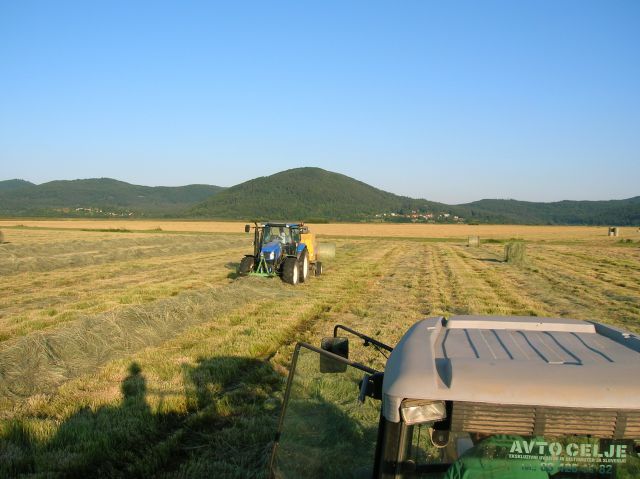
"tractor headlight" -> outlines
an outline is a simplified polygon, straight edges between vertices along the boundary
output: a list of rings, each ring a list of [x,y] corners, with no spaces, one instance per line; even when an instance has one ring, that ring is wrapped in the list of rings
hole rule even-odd
[[[400,409],[402,418],[407,425],[411,425],[439,421],[446,418],[447,415],[444,401],[436,401],[418,400],[406,399],[402,401]]]
[[[273,251],[269,253],[268,259],[270,260],[274,260],[275,256],[275,254]]]

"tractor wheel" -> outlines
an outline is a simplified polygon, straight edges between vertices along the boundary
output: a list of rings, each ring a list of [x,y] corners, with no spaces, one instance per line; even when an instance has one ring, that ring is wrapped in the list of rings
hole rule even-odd
[[[294,285],[298,284],[299,280],[299,266],[297,258],[293,257],[287,257],[285,260],[282,271],[282,279],[287,283]]]
[[[245,256],[241,261],[239,266],[238,269],[238,274],[242,276],[246,275],[253,270],[255,260],[253,256]]]
[[[315,265],[315,276],[320,276],[323,272],[322,262],[316,262]]]
[[[309,273],[309,261],[308,252],[305,248],[299,260],[299,265],[300,269],[299,276],[300,282],[303,283],[308,279]]]

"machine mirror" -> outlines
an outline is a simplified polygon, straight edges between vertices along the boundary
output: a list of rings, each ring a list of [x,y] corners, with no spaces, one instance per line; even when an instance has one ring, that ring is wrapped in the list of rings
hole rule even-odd
[[[447,446],[449,442],[450,436],[449,431],[443,430],[438,430],[432,429],[430,435],[431,441],[434,446],[438,448],[443,448]]]
[[[342,337],[326,337],[322,339],[321,348],[324,350],[347,359],[349,355],[349,343],[348,338]],[[320,373],[337,373],[346,371],[347,364],[331,357],[327,355],[320,355]]]
[[[249,233],[250,231],[250,226],[251,225],[247,224],[245,226],[245,233]]]

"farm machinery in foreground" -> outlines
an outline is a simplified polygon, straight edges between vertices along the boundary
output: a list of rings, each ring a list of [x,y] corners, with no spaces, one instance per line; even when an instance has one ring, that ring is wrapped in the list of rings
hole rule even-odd
[[[319,259],[322,248],[318,245],[315,235],[302,223],[271,222],[261,223],[256,222],[253,227],[254,231],[254,250],[252,255],[246,255],[241,261],[237,271],[241,275],[254,275],[266,277],[280,276],[283,281],[293,285],[305,282],[311,273],[318,277],[323,271],[323,266]],[[323,256],[329,257],[335,254],[335,245],[326,245]],[[249,233],[252,227],[249,223],[245,227],[245,232]]]
[[[402,479],[413,478],[450,479],[628,479],[640,477],[640,337],[601,323],[560,318],[455,316],[428,318],[413,324],[394,348],[343,325],[335,325],[332,337],[323,338],[320,347],[298,342],[294,352],[270,466],[271,478],[339,479],[348,478]],[[345,332],[389,357],[385,363],[359,349],[367,364],[348,358],[355,352]]]

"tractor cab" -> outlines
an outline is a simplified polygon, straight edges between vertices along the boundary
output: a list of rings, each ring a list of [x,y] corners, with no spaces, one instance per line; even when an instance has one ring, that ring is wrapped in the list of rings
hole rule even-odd
[[[301,242],[301,235],[300,233],[302,226],[297,224],[286,224],[282,225],[274,224],[265,224],[262,234],[262,248],[269,248],[271,244],[278,244],[288,255],[294,255]]]
[[[318,478],[557,479],[640,478],[640,337],[603,324],[559,318],[453,316],[447,319],[441,317],[421,320],[408,330],[395,348],[342,325],[335,326],[333,336],[323,339],[320,347],[298,342],[294,354],[270,465],[271,478]],[[388,356],[385,366],[375,367],[355,361],[350,336]]]

